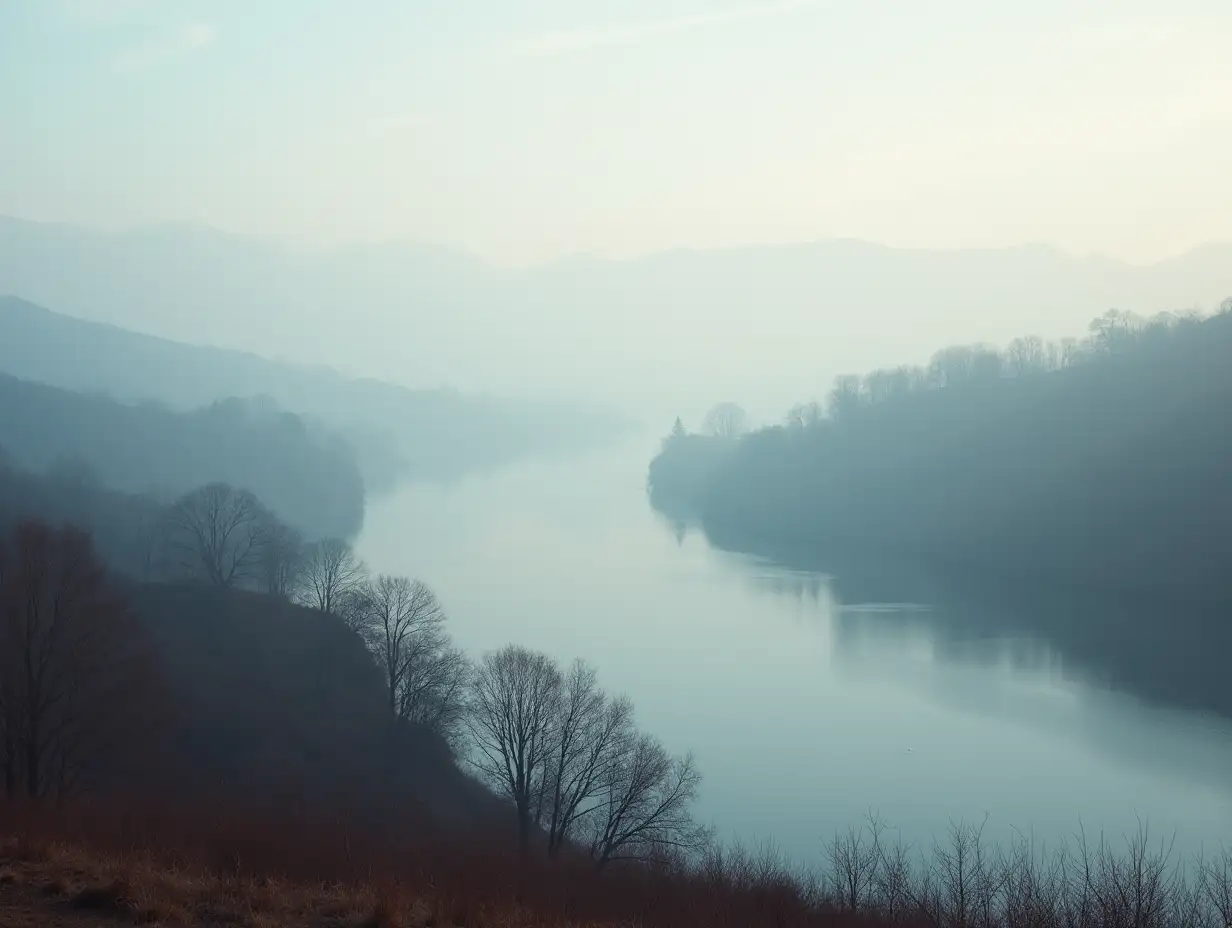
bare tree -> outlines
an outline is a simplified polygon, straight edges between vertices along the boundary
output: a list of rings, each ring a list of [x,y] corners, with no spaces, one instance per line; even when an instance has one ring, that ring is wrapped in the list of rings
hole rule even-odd
[[[451,645],[449,637],[443,634],[412,646],[407,669],[398,694],[397,709],[400,718],[427,728],[444,738],[452,746],[457,747],[465,717],[467,688],[472,668],[464,652]]]
[[[472,747],[471,761],[476,770],[495,789],[513,802],[517,818],[519,843],[524,851],[529,845],[536,803],[551,745],[552,730],[557,715],[562,683],[560,672],[552,660],[545,655],[512,645],[488,654],[479,663],[471,684],[467,725]]]
[[[835,837],[826,845],[825,853],[830,865],[830,876],[834,897],[842,908],[853,911],[861,910],[869,906],[873,892],[879,882],[880,870],[883,857],[880,840],[884,825],[872,814],[868,818],[869,827],[863,830],[850,825],[846,832],[836,832]]]
[[[440,683],[428,665],[449,648],[449,640],[444,630],[445,614],[435,594],[422,581],[380,574],[366,591],[366,616],[363,626],[363,633],[383,674],[390,713],[399,718],[406,718],[418,712],[429,694]]]
[[[1026,336],[1013,339],[1008,346],[1006,353],[1006,364],[1008,371],[1012,376],[1021,377],[1044,372],[1049,368],[1047,349],[1042,339],[1037,336]]]
[[[255,496],[249,491],[237,489],[224,483],[212,483],[184,495],[172,506],[168,516],[168,541],[174,558],[182,569],[211,583],[221,586],[233,586],[251,577],[256,572],[269,536],[270,518]]]
[[[900,836],[892,845],[877,838],[879,858],[874,879],[874,897],[876,909],[883,919],[891,923],[899,922],[912,911],[914,901],[912,891],[914,877],[910,860],[911,846],[903,843]]]
[[[1154,926],[1166,923],[1167,910],[1180,893],[1182,873],[1173,855],[1175,839],[1161,842],[1158,850],[1152,850],[1148,828],[1140,823],[1137,834],[1126,837],[1126,851],[1119,856],[1102,837],[1094,848],[1088,843],[1085,833],[1080,831],[1079,842],[1084,886],[1094,904],[1095,918],[1102,925]]]
[[[747,414],[741,406],[733,402],[724,402],[715,406],[708,412],[703,420],[702,427],[703,431],[715,437],[725,439],[734,439],[745,433],[748,428],[748,419]]]
[[[863,402],[863,392],[860,378],[855,375],[842,375],[835,378],[830,392],[827,398],[827,406],[829,414],[833,419],[841,421],[849,417],[859,409]]]
[[[993,913],[1005,876],[1005,870],[995,851],[984,839],[985,820],[978,827],[961,821],[951,824],[948,843],[934,845],[933,867],[924,876],[919,893],[921,907],[931,913],[935,923],[960,926],[976,924],[986,926],[994,923]]]
[[[345,541],[334,537],[318,541],[311,545],[305,554],[300,589],[301,598],[304,604],[326,613],[336,614],[345,602],[355,603],[355,594],[366,586],[368,573],[366,565],[356,555],[352,547]]]
[[[797,404],[790,409],[785,420],[790,427],[801,429],[813,427],[825,419],[825,412],[821,404],[815,401]]]
[[[1058,925],[1080,923],[1082,918],[1067,918],[1065,914],[1068,856],[1063,846],[1052,854],[1041,854],[1032,841],[1020,835],[1003,861],[1004,874],[999,922],[1014,925]]]
[[[110,582],[87,534],[70,527],[54,530],[40,522],[25,522],[17,528],[15,549],[7,559],[0,554],[0,734],[6,792],[35,799],[71,793],[99,760],[137,735],[150,707],[158,701],[151,698],[154,681],[150,654],[141,631]]]
[[[1232,849],[1225,848],[1219,857],[1203,865],[1203,880],[1202,889],[1206,903],[1217,918],[1226,926],[1232,926]],[[1227,311],[1232,313],[1232,301],[1227,301]]]
[[[537,815],[547,830],[549,856],[558,853],[579,820],[592,813],[608,779],[611,765],[616,762],[621,745],[627,742],[632,730],[632,704],[625,698],[609,699],[599,686],[594,668],[577,659],[565,675],[550,738],[550,747],[543,771],[541,793]]]
[[[591,817],[591,854],[600,868],[615,860],[650,860],[663,851],[694,851],[704,847],[709,838],[708,830],[696,824],[690,814],[690,807],[696,796],[702,778],[691,755],[672,757],[652,736],[632,733],[607,769],[602,795]]]
[[[1086,350],[1082,342],[1072,337],[1061,338],[1058,344],[1058,368],[1071,368],[1081,360]]]
[[[369,629],[372,612],[371,588],[368,583],[357,588],[345,591],[335,601],[332,614],[339,618],[346,627],[362,637],[366,644],[370,644]]]
[[[296,530],[276,519],[271,519],[267,539],[261,550],[258,571],[264,591],[288,600],[298,591],[303,574],[304,564],[304,546],[301,536]]]
[[[975,364],[975,350],[970,346],[948,346],[934,353],[929,365],[930,378],[933,384],[940,388],[948,388],[962,385],[972,380]]]
[[[1133,334],[1141,327],[1141,320],[1134,314],[1114,309],[1110,309],[1092,321],[1088,326],[1092,345],[1096,351],[1108,354],[1121,353],[1132,341]]]

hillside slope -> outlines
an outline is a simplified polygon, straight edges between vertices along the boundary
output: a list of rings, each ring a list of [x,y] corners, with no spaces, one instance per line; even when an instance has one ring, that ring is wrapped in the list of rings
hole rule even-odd
[[[0,374],[0,448],[20,466],[39,471],[52,467],[75,471],[61,475],[69,481],[95,481],[122,490],[170,498],[216,480],[251,490],[282,518],[312,536],[351,536],[362,526],[365,498],[364,482],[350,448],[329,436],[311,433],[297,416],[233,399],[189,412],[175,412],[156,404],[128,405],[100,395],[76,393]]]
[[[536,403],[465,394],[449,389],[411,389],[379,380],[350,378],[332,369],[275,362],[251,353],[181,343],[58,313],[13,296],[0,296],[0,372],[72,390],[105,393],[127,402],[155,401],[185,411],[223,399],[264,397],[345,438],[355,448],[369,485],[380,489],[401,475],[440,478],[497,465],[522,454],[571,448],[601,440],[625,424],[612,413],[568,403]]]

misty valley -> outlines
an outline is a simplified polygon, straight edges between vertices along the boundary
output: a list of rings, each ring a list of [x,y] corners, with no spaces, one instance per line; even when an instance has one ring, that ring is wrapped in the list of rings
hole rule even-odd
[[[647,876],[717,882],[736,898],[771,875],[801,906],[811,884],[828,906],[881,913],[902,905],[960,925],[945,875],[973,854],[986,907],[1018,905],[1008,887],[1046,878],[1056,906],[1125,887],[1129,864],[1150,871],[1158,898],[1216,913],[1232,819],[1231,573],[1232,303],[1211,314],[1099,315],[1085,338],[940,349],[927,364],[838,377],[825,398],[793,405],[780,423],[756,427],[738,403],[720,402],[690,427],[678,417],[665,437],[610,408],[422,390],[147,336],[0,298],[0,694],[5,790],[10,800],[157,802],[191,834],[183,803],[243,803],[276,835],[305,827],[304,808],[327,809],[374,840],[451,842],[588,862],[595,889]]]
[[[1232,928],[1232,1],[865,2],[861,0],[363,0],[0,0],[0,928]]]

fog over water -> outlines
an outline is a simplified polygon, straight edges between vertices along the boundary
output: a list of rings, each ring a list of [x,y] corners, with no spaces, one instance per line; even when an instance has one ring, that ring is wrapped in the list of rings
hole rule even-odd
[[[936,928],[1232,928],[1232,2],[1228,0],[897,0],[363,0],[0,0],[0,926],[88,918],[382,924],[795,928],[929,924]]]
[[[641,722],[676,751],[694,750],[705,777],[698,814],[747,841],[771,838],[795,858],[816,859],[823,839],[875,809],[908,839],[928,847],[953,819],[988,820],[989,834],[1005,837],[1012,827],[1046,842],[1102,830],[1116,840],[1145,820],[1155,836],[1177,836],[1177,850],[1215,849],[1232,827],[1232,722],[1213,714],[1153,703],[1125,684],[1110,689],[1101,674],[1048,641],[989,621],[924,602],[843,601],[843,579],[713,549],[700,532],[675,526],[652,511],[644,492],[645,462],[656,449],[657,437],[644,433],[618,447],[568,459],[525,462],[495,475],[465,479],[448,486],[409,486],[371,505],[358,549],[376,570],[414,572],[439,591],[459,644],[476,654],[515,641],[565,659],[580,655],[598,666],[604,685],[634,697]]]

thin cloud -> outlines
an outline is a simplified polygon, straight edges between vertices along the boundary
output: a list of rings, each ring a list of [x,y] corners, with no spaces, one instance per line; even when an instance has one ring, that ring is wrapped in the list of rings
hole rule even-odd
[[[211,44],[217,37],[218,31],[214,26],[203,23],[189,23],[181,26],[169,34],[144,46],[132,50],[120,56],[116,62],[117,70],[129,72],[143,71],[163,62],[193,52]]]
[[[366,126],[367,134],[374,138],[380,138],[421,128],[426,124],[425,117],[415,113],[402,113],[373,119]]]
[[[512,44],[514,53],[529,57],[541,57],[568,54],[605,47],[632,44],[658,37],[683,33],[703,28],[725,25],[786,14],[804,8],[818,5],[819,0],[778,0],[771,2],[685,17],[643,22],[603,29],[551,32],[515,40]]]
[[[86,27],[111,25],[129,18],[133,14],[154,5],[154,0],[59,0],[52,8],[63,22],[69,25]]]

